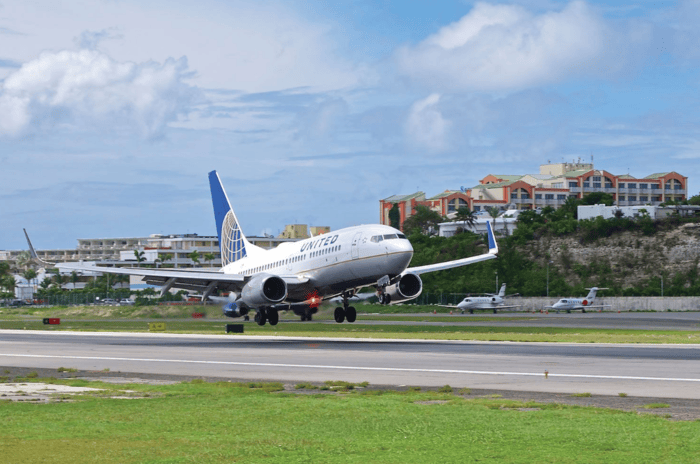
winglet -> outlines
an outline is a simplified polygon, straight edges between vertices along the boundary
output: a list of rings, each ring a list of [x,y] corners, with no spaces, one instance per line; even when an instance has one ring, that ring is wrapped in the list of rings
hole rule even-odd
[[[46,266],[53,266],[56,264],[54,263],[48,262],[43,260],[39,258],[31,242],[27,232],[25,228],[23,228],[23,229],[29,248],[30,255],[32,260],[38,264]]]
[[[486,222],[487,226],[487,233],[489,250],[489,254],[491,254],[496,255],[498,252],[498,248],[492,228],[491,223],[488,221]]]

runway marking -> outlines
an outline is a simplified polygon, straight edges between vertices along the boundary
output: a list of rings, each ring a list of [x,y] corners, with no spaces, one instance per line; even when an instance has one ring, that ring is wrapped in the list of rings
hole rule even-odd
[[[77,356],[45,355],[17,354],[8,354],[0,353],[0,357],[43,358],[85,360],[111,361],[150,362],[197,364],[267,367],[302,368],[344,370],[403,372],[434,373],[463,374],[498,375],[544,377],[544,373],[503,372],[495,371],[479,371],[448,369],[428,369],[406,368],[379,367],[342,366],[297,364],[263,363],[224,361],[186,360],[139,358],[105,357]],[[630,376],[618,376],[587,374],[565,374],[549,373],[548,377],[606,379],[621,380],[641,380],[687,382],[700,382],[700,379],[686,378],[673,378]]]

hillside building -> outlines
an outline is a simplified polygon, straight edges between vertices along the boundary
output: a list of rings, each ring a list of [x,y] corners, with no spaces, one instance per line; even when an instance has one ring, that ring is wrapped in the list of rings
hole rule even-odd
[[[513,209],[534,209],[549,206],[558,208],[569,198],[581,198],[585,195],[594,192],[602,192],[612,195],[615,206],[622,207],[641,205],[656,206],[666,202],[677,202],[687,199],[687,178],[676,172],[657,173],[641,178],[636,178],[627,174],[616,175],[604,170],[597,170],[592,163],[579,162],[546,164],[541,165],[539,173],[519,175],[489,174],[480,180],[478,185],[458,191],[449,190],[431,198],[426,198],[424,192],[419,192],[409,195],[394,195],[380,201],[380,220],[382,224],[390,225],[389,212],[396,204],[399,210],[401,228],[406,219],[414,214],[418,205],[426,206],[446,217],[452,217],[460,207],[466,206],[473,211],[483,211],[494,207],[500,210]]]

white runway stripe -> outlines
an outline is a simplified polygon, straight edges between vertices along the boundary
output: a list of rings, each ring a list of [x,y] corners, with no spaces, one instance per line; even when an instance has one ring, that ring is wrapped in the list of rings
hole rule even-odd
[[[381,367],[341,366],[293,364],[269,363],[260,363],[224,361],[186,360],[139,358],[105,357],[75,356],[45,355],[12,354],[0,353],[0,357],[43,358],[75,360],[116,361],[169,363],[200,364],[241,366],[274,367],[316,369],[397,372],[465,374],[492,375],[527,376],[544,377],[544,373],[503,372],[495,371],[480,371],[445,369],[424,369]],[[584,374],[566,374],[548,373],[549,377],[606,379],[619,380],[640,380],[686,382],[700,382],[700,379],[684,378],[645,377],[637,376],[619,376]]]

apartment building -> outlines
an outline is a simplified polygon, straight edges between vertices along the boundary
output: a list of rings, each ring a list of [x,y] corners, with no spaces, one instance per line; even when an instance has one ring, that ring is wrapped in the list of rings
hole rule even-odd
[[[434,197],[426,199],[424,191],[408,195],[395,195],[380,201],[380,223],[390,225],[389,212],[396,204],[399,210],[401,227],[406,219],[415,213],[416,206],[421,205],[426,206],[450,218],[461,206],[466,206],[473,211],[482,211],[494,207],[500,210],[513,209],[534,209],[549,206],[558,208],[569,198],[581,198],[588,193],[599,192],[611,194],[616,206],[657,205],[670,201],[677,202],[687,199],[687,177],[673,171],[652,174],[642,178],[636,178],[627,174],[616,175],[604,170],[597,170],[592,163],[583,163],[579,160],[571,162],[542,164],[538,174],[489,174],[480,180],[478,185],[458,191],[447,191]]]

